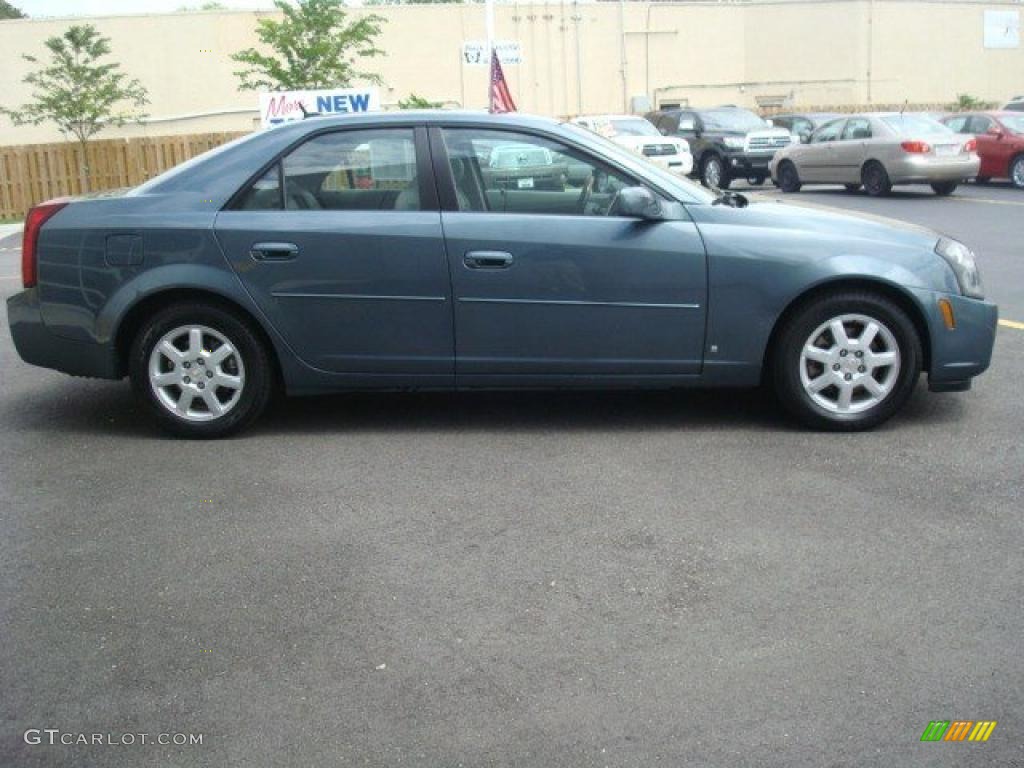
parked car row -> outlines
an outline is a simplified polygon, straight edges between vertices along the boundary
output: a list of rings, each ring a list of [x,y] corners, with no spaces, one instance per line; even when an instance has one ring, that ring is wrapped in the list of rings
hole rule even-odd
[[[769,178],[785,192],[796,192],[808,184],[844,184],[851,192],[863,189],[870,195],[886,195],[898,184],[929,184],[938,195],[949,195],[962,183],[975,178],[981,184],[995,178],[1008,179],[1019,189],[1024,187],[1024,98],[1014,98],[1001,111],[964,113],[874,112],[855,114],[819,113],[786,113],[767,120],[748,110],[730,105],[706,109],[677,108],[652,111],[642,120],[634,115],[579,117],[573,121],[652,159],[662,151],[674,161],[660,164],[673,172],[697,177],[708,188],[728,189],[733,180],[742,179],[755,186]],[[675,142],[659,149],[659,139]]]

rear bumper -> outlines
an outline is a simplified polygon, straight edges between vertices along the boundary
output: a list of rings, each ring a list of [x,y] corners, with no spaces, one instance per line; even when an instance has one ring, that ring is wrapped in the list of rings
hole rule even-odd
[[[965,180],[977,176],[981,162],[976,155],[958,156],[947,158],[932,158],[908,155],[887,164],[887,171],[892,182],[896,184],[907,183],[929,183]]]
[[[96,378],[117,379],[122,377],[115,350],[112,345],[70,340],[53,334],[43,322],[36,289],[28,289],[9,298],[7,302],[8,321],[15,347],[20,357],[27,363],[64,372],[72,375]]]
[[[990,365],[995,338],[999,310],[996,305],[986,301],[971,299],[962,296],[928,291],[916,291],[917,299],[927,315],[929,330],[931,356],[929,370],[929,386],[934,391],[963,391],[970,388],[970,379],[983,373]],[[946,329],[938,303],[939,298],[946,298],[952,305],[956,326],[954,330]]]

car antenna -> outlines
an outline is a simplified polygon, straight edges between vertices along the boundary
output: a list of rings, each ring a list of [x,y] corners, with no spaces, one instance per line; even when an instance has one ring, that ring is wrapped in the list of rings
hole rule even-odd
[[[299,107],[303,115],[303,119],[307,119],[315,117],[320,117],[323,115],[319,112],[309,112],[304,105],[300,100]]]

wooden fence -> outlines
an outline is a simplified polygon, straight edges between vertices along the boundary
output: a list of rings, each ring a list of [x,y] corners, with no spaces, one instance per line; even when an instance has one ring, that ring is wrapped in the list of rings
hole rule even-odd
[[[242,135],[234,132],[88,141],[84,164],[80,144],[76,142],[0,147],[0,218],[22,218],[32,205],[51,198],[135,186],[197,155]]]

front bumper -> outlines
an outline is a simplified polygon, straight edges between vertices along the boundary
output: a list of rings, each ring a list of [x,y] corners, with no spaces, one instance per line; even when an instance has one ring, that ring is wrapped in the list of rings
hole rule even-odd
[[[673,173],[684,176],[689,175],[693,169],[693,158],[691,154],[687,153],[685,154],[681,153],[674,155],[644,156],[646,160],[656,164],[660,167]]]
[[[738,151],[726,153],[724,157],[730,175],[734,177],[763,176],[770,177],[770,165],[775,153],[774,151],[764,152],[748,152]]]
[[[100,344],[70,340],[53,334],[42,320],[37,290],[33,288],[14,295],[7,300],[8,321],[15,347],[20,357],[27,363],[64,372],[72,375],[96,378],[117,379],[122,377],[115,349],[112,344]]]
[[[928,325],[930,346],[929,387],[934,391],[962,391],[970,388],[970,380],[984,372],[990,366],[998,319],[998,307],[991,302],[950,294],[921,290],[913,292],[925,313]],[[938,302],[943,297],[952,305],[956,327],[950,331],[944,323]]]
[[[976,155],[962,155],[947,157],[932,157],[908,154],[904,157],[888,162],[886,169],[893,184],[910,183],[933,183],[965,180],[977,176],[981,162]]]

